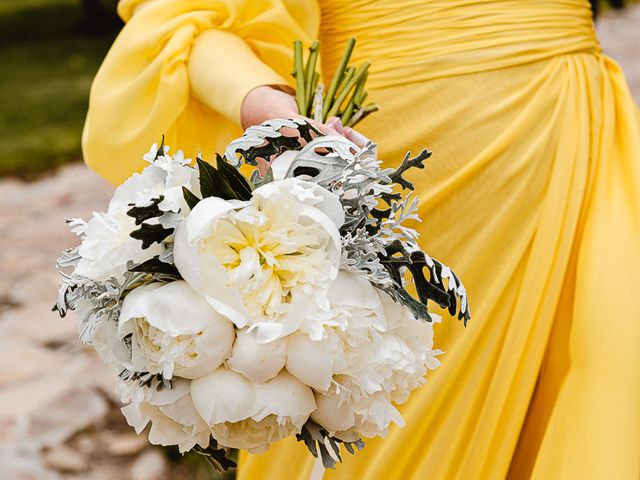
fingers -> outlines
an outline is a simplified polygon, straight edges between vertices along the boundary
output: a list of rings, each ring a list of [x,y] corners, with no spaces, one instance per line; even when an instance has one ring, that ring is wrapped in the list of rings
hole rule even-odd
[[[345,136],[355,144],[359,147],[363,148],[366,144],[370,142],[368,138],[359,132],[349,127],[345,127]]]
[[[308,119],[306,120],[310,123],[321,132],[326,135],[342,135],[341,133],[334,128],[328,124],[323,124],[312,119]]]
[[[366,137],[360,133],[356,131],[350,127],[343,127],[341,120],[337,117],[332,117],[328,119],[327,126],[329,128],[348,139],[354,143],[361,148],[365,146],[370,140]]]

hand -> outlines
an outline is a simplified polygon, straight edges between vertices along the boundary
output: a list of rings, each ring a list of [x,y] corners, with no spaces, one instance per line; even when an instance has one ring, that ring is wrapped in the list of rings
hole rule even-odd
[[[282,90],[269,86],[260,86],[250,91],[245,97],[241,107],[241,122],[244,129],[254,125],[258,125],[269,119],[278,118],[303,118],[299,114],[294,96]],[[343,127],[338,117],[331,117],[325,125],[307,118],[309,122],[325,134],[342,135],[362,148],[369,140],[361,134],[349,127]]]
[[[270,86],[261,86],[251,90],[244,98],[241,108],[241,121],[243,129],[260,124],[267,120],[275,118],[294,118],[299,117],[297,106],[294,96],[286,92]]]

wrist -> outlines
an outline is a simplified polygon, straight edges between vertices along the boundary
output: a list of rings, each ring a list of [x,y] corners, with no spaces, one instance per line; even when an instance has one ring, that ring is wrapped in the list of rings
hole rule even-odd
[[[242,127],[246,129],[251,126],[260,124],[272,118],[284,118],[297,116],[297,107],[295,101],[294,90],[287,85],[273,84],[271,85],[261,85],[250,90],[245,96],[242,102],[240,117]]]

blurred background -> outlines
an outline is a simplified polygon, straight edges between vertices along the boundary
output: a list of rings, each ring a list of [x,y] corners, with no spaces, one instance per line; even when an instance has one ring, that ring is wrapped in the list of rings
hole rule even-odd
[[[116,0],[0,0],[0,213],[0,475],[0,480],[53,479],[117,479],[149,480],[214,478],[198,455],[181,458],[176,451],[150,447],[144,436],[139,437],[126,425],[113,390],[114,376],[90,351],[77,342],[73,315],[60,320],[51,310],[57,291],[57,278],[54,266],[58,254],[77,240],[67,231],[64,217],[89,217],[92,211],[104,209],[113,188],[81,164],[80,138],[92,78],[122,25],[115,12]],[[640,2],[629,1],[623,11],[611,8],[620,2],[600,3],[597,31],[605,52],[622,65],[635,99],[640,102]]]

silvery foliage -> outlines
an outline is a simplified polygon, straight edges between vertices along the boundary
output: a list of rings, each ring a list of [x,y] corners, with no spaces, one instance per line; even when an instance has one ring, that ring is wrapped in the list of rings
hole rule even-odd
[[[342,461],[340,450],[341,443],[349,453],[353,455],[355,451],[364,448],[364,441],[359,438],[354,441],[344,441],[332,436],[322,427],[309,419],[303,426],[301,432],[296,435],[297,440],[303,442],[312,455],[316,458],[321,458],[324,468],[334,468],[337,463]]]
[[[377,156],[376,145],[370,142],[361,149],[344,137],[331,135],[324,136],[304,119],[269,120],[261,125],[249,128],[242,137],[228,146],[225,154],[228,161],[239,167],[242,162],[255,166],[262,162],[268,162],[286,150],[298,150],[296,155],[285,177],[298,177],[315,182],[339,196],[345,212],[346,220],[341,230],[342,244],[342,268],[366,277],[372,284],[388,293],[397,301],[410,308],[417,318],[431,321],[426,302],[431,299],[465,322],[470,318],[465,288],[456,275],[448,268],[422,251],[417,243],[418,233],[405,224],[409,221],[419,221],[417,196],[410,194],[403,196],[396,187],[413,191],[415,186],[402,175],[411,168],[424,168],[423,162],[432,154],[426,149],[413,158],[408,152],[397,169],[382,168]],[[274,180],[269,171],[262,178],[254,172],[253,183],[259,185]],[[415,299],[405,289],[407,281],[414,281],[419,298]],[[299,137],[291,136],[290,129],[297,129]],[[425,277],[424,269],[428,269],[429,277]]]
[[[76,310],[80,316],[78,331],[81,342],[90,345],[96,325],[102,321],[117,322],[124,298],[132,290],[140,286],[155,282],[169,282],[178,279],[179,275],[173,264],[173,231],[183,216],[176,212],[165,210],[160,206],[164,197],[152,198],[147,205],[130,204],[127,214],[135,219],[137,228],[130,236],[141,241],[141,248],[147,248],[149,244],[156,242],[163,246],[160,254],[141,264],[137,265],[130,261],[126,264],[126,270],[120,279],[113,276],[105,280],[98,281],[74,273],[80,260],[79,246],[65,251],[57,261],[57,267],[61,281],[56,303],[53,309],[63,317],[71,310]],[[154,375],[144,372],[130,372],[126,370],[120,374],[123,379],[135,380],[142,385],[147,385]],[[73,233],[84,239],[88,225],[86,221],[79,219],[71,219],[66,221]],[[151,161],[168,161],[171,157],[164,157],[167,149],[162,143]],[[123,343],[131,352],[131,346],[125,337]],[[167,380],[158,378],[162,385],[166,386]]]
[[[347,218],[341,230],[343,241],[343,261],[341,267],[364,276],[374,285],[390,294],[395,300],[410,308],[418,319],[431,320],[427,307],[427,300],[436,301],[440,306],[448,308],[451,314],[467,321],[469,317],[468,303],[464,286],[450,269],[423,252],[417,242],[419,233],[405,224],[409,221],[420,221],[418,214],[418,199],[412,192],[404,196],[393,190],[397,186],[413,191],[414,185],[401,175],[411,168],[423,168],[423,162],[432,154],[425,149],[413,159],[408,152],[399,167],[395,169],[381,167],[381,162],[377,157],[376,145],[370,142],[361,149],[345,138],[338,136],[324,136],[311,141],[298,154],[289,168],[288,175],[295,176],[297,171],[318,171],[312,179],[339,196]],[[406,272],[410,274],[410,279],[415,283],[419,300],[414,299],[405,289],[407,278]],[[423,268],[428,268],[429,278],[424,277]]]
[[[157,281],[167,281],[171,278],[166,275],[132,271],[134,267],[133,263],[128,264],[130,269],[124,275],[122,280],[112,277],[103,281],[96,281],[77,274],[73,271],[80,260],[79,247],[65,250],[57,262],[61,282],[54,310],[64,317],[69,310],[81,310],[79,329],[81,343],[90,344],[95,327],[99,321],[110,321],[117,322],[123,299],[129,291],[139,286]],[[64,272],[67,269],[71,269],[71,273]]]

